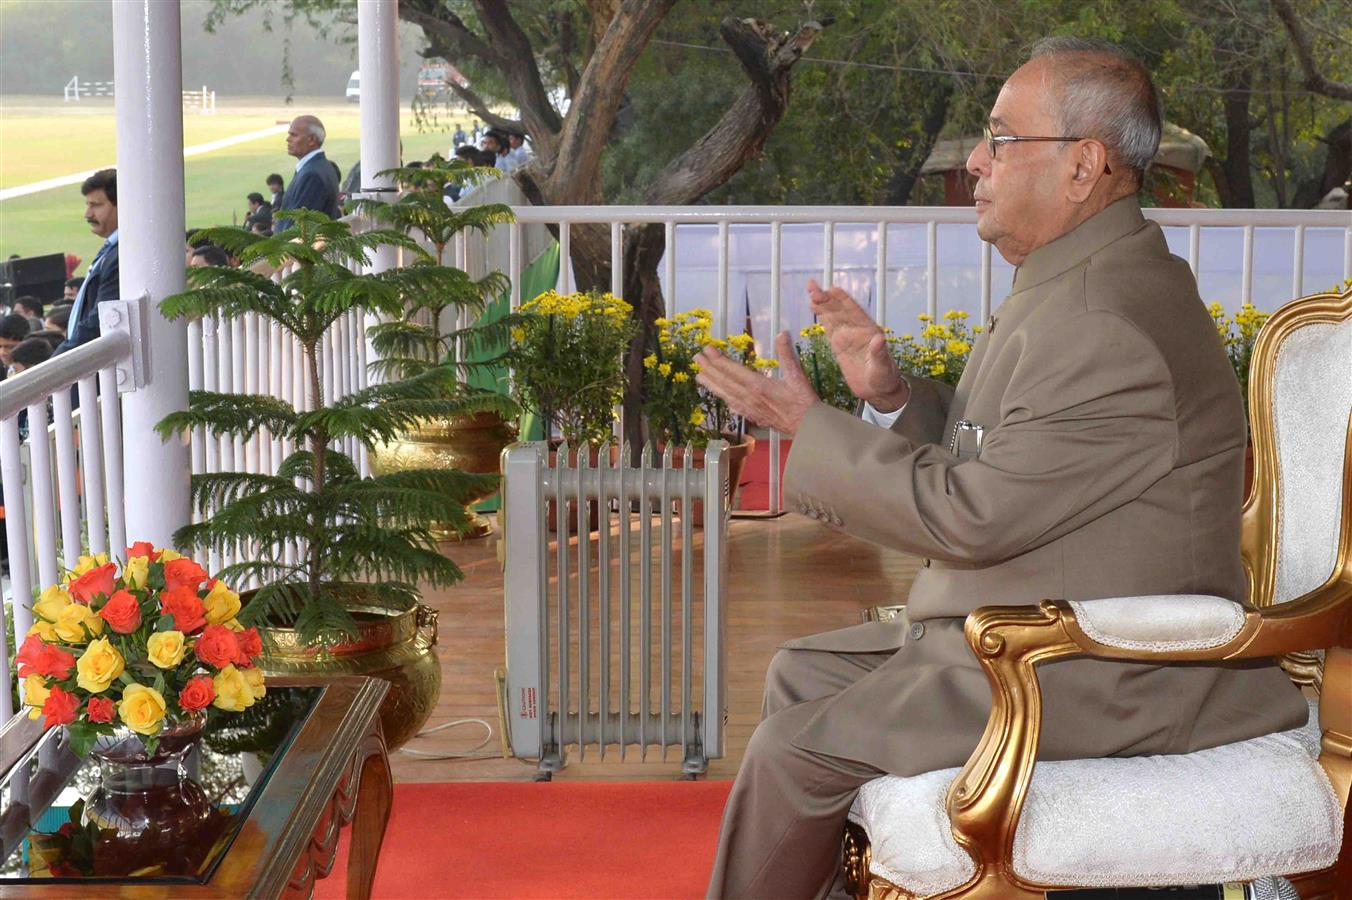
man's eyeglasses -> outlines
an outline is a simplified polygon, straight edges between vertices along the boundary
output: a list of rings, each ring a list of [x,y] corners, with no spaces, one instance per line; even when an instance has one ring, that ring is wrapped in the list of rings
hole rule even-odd
[[[1073,142],[1087,139],[1079,137],[1024,136],[1008,135],[994,135],[989,125],[983,127],[983,134],[991,159],[995,159],[998,146],[1005,143],[1022,142]],[[1111,168],[1105,164],[1105,174],[1111,174]]]

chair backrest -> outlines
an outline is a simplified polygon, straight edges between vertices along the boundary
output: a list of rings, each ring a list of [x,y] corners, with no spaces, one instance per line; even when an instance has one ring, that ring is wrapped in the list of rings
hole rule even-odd
[[[1254,449],[1254,486],[1244,510],[1244,552],[1252,604],[1265,607],[1295,600],[1342,576],[1349,565],[1349,550],[1352,543],[1352,461],[1348,455],[1352,436],[1352,290],[1326,292],[1295,300],[1278,310],[1264,325],[1254,350],[1249,383],[1251,427]],[[1301,654],[1296,660],[1315,661],[1314,655]],[[1316,683],[1319,673],[1307,672]]]

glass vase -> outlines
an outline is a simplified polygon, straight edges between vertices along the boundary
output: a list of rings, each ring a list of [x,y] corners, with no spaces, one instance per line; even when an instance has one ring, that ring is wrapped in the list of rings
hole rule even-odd
[[[166,728],[153,752],[148,750],[140,736],[121,726],[113,735],[101,738],[90,753],[96,768],[97,782],[85,801],[82,820],[99,828],[94,850],[94,874],[110,876],[195,875],[224,822],[205,791],[189,771],[189,757],[201,741],[203,718]]]

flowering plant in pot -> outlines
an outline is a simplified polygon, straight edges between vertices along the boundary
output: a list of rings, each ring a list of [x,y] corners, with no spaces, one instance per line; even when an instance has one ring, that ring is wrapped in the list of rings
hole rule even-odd
[[[557,429],[564,441],[573,446],[584,443],[597,447],[611,443],[614,407],[622,401],[624,388],[623,355],[637,329],[628,303],[608,293],[582,292],[563,294],[550,290],[523,304],[511,330],[511,352],[515,393],[520,406],[538,415],[548,431]]]
[[[258,631],[239,623],[240,597],[221,580],[211,578],[198,563],[171,550],[140,542],[127,549],[127,562],[120,567],[105,555],[83,558],[61,583],[47,586],[33,606],[34,624],[15,657],[30,718],[44,718],[44,727],[65,726],[75,753],[86,756],[97,743],[127,758],[153,759],[161,748],[173,753],[197,738],[208,716],[241,712],[266,694],[265,679],[257,664],[263,646]]]
[[[705,346],[713,346],[749,368],[759,371],[768,371],[779,366],[776,360],[757,356],[752,335],[743,333],[720,339],[711,335],[712,313],[706,309],[699,308],[668,318],[656,319],[657,344],[644,359],[643,408],[650,436],[659,449],[673,448],[673,464],[679,467],[684,464],[684,454],[674,448],[695,448],[692,464],[702,466],[702,450],[710,440],[725,440],[728,444],[729,483],[735,491],[745,460],[754,447],[754,439],[744,433],[742,419],[733,414],[724,401],[698,385],[695,377],[701,369],[694,358]],[[702,524],[702,508],[697,504],[692,516],[697,524]]]
[[[888,328],[887,338],[899,369],[904,373],[936,380],[949,385],[957,384],[969,358],[977,336],[983,332],[983,326],[969,327],[966,323],[969,313],[959,310],[951,310],[944,313],[939,322],[926,313],[918,316],[921,326],[918,338],[909,333],[896,337]]]
[[[818,397],[830,406],[850,412],[855,410],[859,402],[849,387],[832,350],[824,327],[816,322],[800,330],[800,337],[805,339],[805,343],[794,343],[800,364]]]

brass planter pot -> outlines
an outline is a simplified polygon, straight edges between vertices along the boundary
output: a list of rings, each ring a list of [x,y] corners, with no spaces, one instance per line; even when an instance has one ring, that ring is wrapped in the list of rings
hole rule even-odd
[[[501,450],[515,439],[515,429],[494,412],[482,412],[472,415],[422,420],[417,428],[402,433],[393,441],[377,445],[371,456],[372,470],[379,475],[416,469],[452,469],[475,474],[495,474],[499,472]],[[441,541],[481,537],[493,531],[490,522],[474,513],[472,506],[493,495],[494,490],[472,492],[454,499],[465,507],[472,526],[463,534],[446,523],[434,523],[431,530],[435,539]]]
[[[405,743],[419,731],[435,707],[440,694],[441,678],[440,664],[434,648],[437,638],[437,614],[434,609],[412,601],[402,605],[386,604],[372,597],[346,604],[358,621],[359,633],[357,639],[321,649],[303,643],[294,629],[263,626],[264,652],[261,665],[266,676],[303,676],[323,678],[357,675],[377,677],[391,684],[380,711],[386,744],[392,749]],[[252,591],[241,597],[246,603]]]

